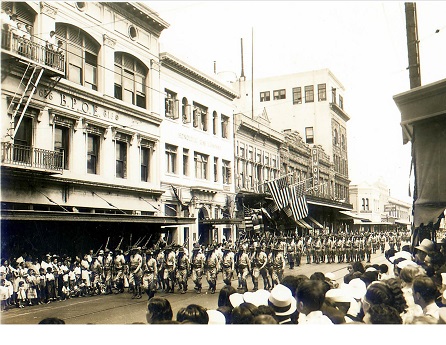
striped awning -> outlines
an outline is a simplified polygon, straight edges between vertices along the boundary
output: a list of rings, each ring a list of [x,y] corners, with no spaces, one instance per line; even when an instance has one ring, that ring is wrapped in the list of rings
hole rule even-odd
[[[314,224],[316,228],[324,229],[322,228],[324,228],[322,224],[321,224],[316,220],[312,217],[310,216],[306,217]]]
[[[302,219],[301,220],[297,220],[296,222],[300,227],[305,228],[309,230],[314,229],[311,226]]]

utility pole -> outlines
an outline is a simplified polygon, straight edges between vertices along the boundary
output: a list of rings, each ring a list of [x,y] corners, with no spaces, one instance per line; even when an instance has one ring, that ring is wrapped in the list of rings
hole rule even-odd
[[[416,87],[421,86],[420,63],[419,48],[418,31],[417,24],[416,3],[405,3],[406,25],[407,44],[408,50],[408,59],[409,65],[407,69],[409,70],[410,88],[412,89]]]

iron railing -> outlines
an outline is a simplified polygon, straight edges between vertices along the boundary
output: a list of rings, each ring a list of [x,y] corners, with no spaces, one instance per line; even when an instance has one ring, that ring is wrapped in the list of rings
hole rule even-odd
[[[24,167],[56,172],[60,172],[63,170],[64,162],[64,153],[60,152],[37,148],[33,147],[14,144],[7,142],[2,142],[2,153],[1,160],[2,164],[6,164],[19,167]]]
[[[35,36],[31,36],[31,39],[27,39],[19,36],[9,31],[1,29],[1,48],[15,54],[17,54],[27,58],[39,64],[55,69],[64,73],[65,71],[65,60],[63,52],[55,49],[49,48],[46,47],[46,42]]]

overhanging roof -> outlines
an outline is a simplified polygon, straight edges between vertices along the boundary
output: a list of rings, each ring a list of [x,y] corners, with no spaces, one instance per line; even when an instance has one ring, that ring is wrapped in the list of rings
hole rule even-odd
[[[122,214],[98,214],[100,213],[70,212],[44,211],[20,210],[2,210],[1,215],[2,220],[33,221],[46,221],[83,222],[87,222],[136,223],[141,223],[167,225],[177,225],[194,224],[196,220],[195,218],[182,217],[157,216],[136,215]]]
[[[302,227],[307,229],[310,230],[312,229],[312,227],[302,219],[298,220],[295,222]]]
[[[324,228],[322,224],[321,224],[316,220],[312,217],[310,216],[306,217],[312,222],[313,222],[316,227],[322,229]]]
[[[199,219],[199,224],[209,224],[213,225],[230,224],[242,224],[243,220],[242,219],[234,218],[225,218],[221,219]]]
[[[369,219],[358,215],[349,211],[340,211],[338,212],[342,214],[347,217],[345,218],[352,219],[356,219],[363,220],[369,222],[371,221]]]

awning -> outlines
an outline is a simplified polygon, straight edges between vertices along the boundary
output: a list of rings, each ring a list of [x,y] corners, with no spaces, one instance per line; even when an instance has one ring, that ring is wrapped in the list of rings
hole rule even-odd
[[[230,224],[242,224],[243,220],[242,219],[234,218],[223,218],[221,219],[199,219],[198,222],[200,224],[209,224],[213,225]]]
[[[356,214],[349,211],[339,211],[339,213],[344,214],[342,215],[347,216],[348,219],[359,219],[359,220],[368,222],[371,221],[367,218]]]
[[[411,225],[411,222],[406,221],[402,220],[395,220],[396,225],[397,224],[406,225]]]
[[[313,223],[317,229],[318,228],[323,229],[324,227],[316,220],[312,217],[310,216],[306,217],[312,222],[313,222]]]
[[[300,227],[305,228],[309,230],[314,229],[311,226],[302,219],[295,222],[300,226]]]
[[[2,222],[3,220],[38,221],[56,221],[79,222],[94,222],[115,223],[119,222],[124,223],[142,223],[168,225],[179,225],[194,224],[196,220],[195,218],[182,217],[158,216],[134,215],[126,214],[93,213],[81,212],[69,212],[47,211],[19,210],[3,210],[1,213]]]
[[[380,222],[366,221],[354,219],[354,224],[359,225],[379,225],[377,226],[384,225],[394,225],[393,223],[387,222]]]
[[[341,209],[342,210],[349,210],[349,208],[336,205],[326,203],[318,202],[310,200],[307,200],[307,202],[308,204],[317,205],[333,208]]]

